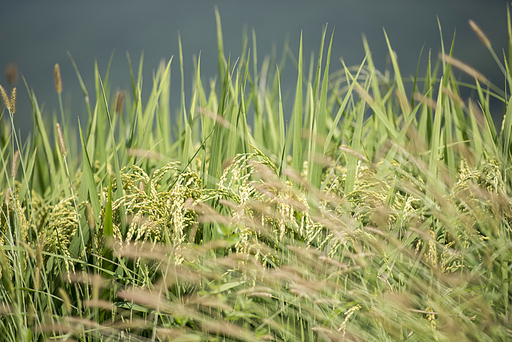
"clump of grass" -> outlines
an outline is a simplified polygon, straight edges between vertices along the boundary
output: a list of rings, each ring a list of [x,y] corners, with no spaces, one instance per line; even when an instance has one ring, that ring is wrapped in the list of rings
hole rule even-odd
[[[403,79],[387,36],[394,80],[375,70],[368,43],[363,39],[367,54],[360,66],[333,71],[330,64],[331,36],[325,62],[323,56],[327,27],[323,30],[317,64],[313,58],[307,71],[299,48],[297,65],[297,84],[290,123],[287,127],[279,78],[287,56],[272,70],[276,55],[259,65],[245,45],[237,64],[224,57],[220,16],[216,11],[219,73],[217,80],[203,85],[198,57],[190,103],[185,103],[184,87],[173,136],[169,134],[170,61],[159,64],[148,101],[142,101],[142,59],[135,73],[128,55],[132,88],[112,95],[109,74],[101,76],[96,65],[94,92],[87,91],[72,60],[83,89],[88,121],[78,127],[79,149],[73,141],[72,128],[65,123],[59,65],[55,66],[55,82],[62,122],[49,125],[41,112],[35,94],[28,89],[34,112],[35,129],[33,138],[20,145],[12,122],[16,90],[9,99],[3,86],[0,91],[11,122],[1,119],[0,153],[3,175],[0,179],[0,336],[9,341],[55,340],[105,341],[120,340],[145,341],[333,341],[460,340],[493,341],[510,339],[511,205],[512,186],[510,176],[512,111],[508,91],[499,89],[477,71],[453,56],[453,42],[448,53],[442,40],[440,58],[433,67],[430,55],[424,78]],[[502,100],[506,109],[501,128],[497,130],[488,105],[491,96]],[[452,69],[452,65],[475,78],[475,85],[460,84]],[[494,57],[490,42],[474,22],[469,24]],[[460,86],[475,88],[476,97],[465,101],[460,97]],[[509,83],[509,61],[497,59]],[[247,115],[254,115],[255,127],[249,128]],[[403,83],[412,81],[412,92],[408,94]]]

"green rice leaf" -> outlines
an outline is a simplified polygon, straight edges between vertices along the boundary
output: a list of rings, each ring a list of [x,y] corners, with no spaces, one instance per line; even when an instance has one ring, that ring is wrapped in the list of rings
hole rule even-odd
[[[302,61],[302,31],[301,33],[299,47],[298,74],[297,78],[297,82],[294,105],[293,124],[293,153],[292,166],[295,171],[301,172],[303,167],[302,138],[302,128],[303,110],[302,87],[302,77],[303,79],[302,70],[303,66]]]

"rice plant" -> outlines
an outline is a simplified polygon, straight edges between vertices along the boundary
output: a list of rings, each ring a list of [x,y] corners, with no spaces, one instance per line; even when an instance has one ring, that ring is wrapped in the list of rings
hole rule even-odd
[[[54,66],[60,118],[41,112],[36,96],[25,82],[35,116],[33,137],[19,142],[12,118],[16,113],[16,87],[10,94],[1,86],[3,109],[0,119],[0,206],[0,340],[10,341],[312,341],[498,341],[511,339],[512,183],[510,178],[512,110],[510,103],[511,74],[509,57],[499,58],[485,34],[472,20],[469,24],[502,69],[507,88],[503,90],[453,54],[453,41],[446,48],[440,26],[442,52],[437,57],[429,51],[427,68],[410,79],[402,77],[391,43],[384,31],[393,70],[386,72],[376,71],[368,42],[363,38],[366,56],[359,66],[337,69],[330,56],[334,33],[323,29],[317,58],[305,63],[301,44],[292,60],[298,76],[290,113],[286,112],[280,76],[288,57],[271,56],[260,65],[254,55],[256,40],[249,50],[246,37],[239,59],[225,58],[220,17],[217,11],[218,76],[205,83],[198,56],[191,95],[185,96],[181,39],[178,58],[182,78],[180,107],[172,113],[169,100],[171,60],[162,62],[155,71],[149,98],[142,97],[142,55],[136,71],[128,54],[131,88],[114,93],[108,71],[102,76],[96,64],[94,90],[86,89],[71,55],[71,62],[81,83],[88,117],[74,129],[61,102],[62,85],[59,65]],[[489,99],[500,100],[504,108],[502,123],[494,122]],[[474,78],[473,84],[460,82],[455,68]],[[464,86],[474,90],[475,97],[462,100],[460,91]],[[511,20],[508,10],[509,52],[512,46]]]

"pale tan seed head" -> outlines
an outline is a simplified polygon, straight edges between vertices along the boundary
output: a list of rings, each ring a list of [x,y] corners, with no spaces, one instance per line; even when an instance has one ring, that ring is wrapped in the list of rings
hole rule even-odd
[[[89,300],[84,300],[82,304],[85,306],[83,307],[92,308],[99,308],[105,310],[112,310],[113,303],[110,302],[106,300],[96,299],[91,299]]]
[[[6,108],[10,111],[11,107],[9,98],[4,88],[0,84],[0,96],[1,96],[3,101]]]
[[[8,206],[10,204],[11,192],[11,188],[7,188],[5,191],[4,196],[4,203]]]
[[[10,315],[14,314],[15,311],[13,307],[4,303],[0,303],[0,315]]]
[[[93,285],[93,287],[98,287],[105,288],[109,286],[109,282],[102,277],[101,275],[87,274],[83,273],[79,274],[73,274],[69,273],[71,274],[63,274],[62,278],[64,279],[68,279],[70,283],[81,283]]]
[[[12,159],[10,171],[10,176],[11,178],[15,178],[17,171],[17,166],[20,158],[20,154],[18,150],[14,153],[14,154]]]
[[[61,155],[64,157],[68,156],[67,155],[67,151],[64,140],[63,134],[60,126],[59,123],[56,123],[56,127],[58,138],[59,147]]]
[[[370,106],[374,104],[374,101],[370,94],[358,83],[356,83],[355,89],[356,91],[363,100],[370,105]]]
[[[197,107],[196,110],[197,112],[210,118],[215,121],[219,124],[226,128],[230,128],[231,125],[229,121],[220,115],[214,112],[207,109],[201,107]]]
[[[34,288],[37,292],[38,291],[41,289],[40,268],[36,266],[34,270]]]
[[[115,108],[115,112],[119,114],[120,113],[122,113],[124,104],[125,96],[125,95],[124,91],[118,91],[116,94]]]
[[[15,63],[9,63],[6,68],[5,71],[6,78],[9,85],[13,86],[17,83],[18,79],[18,69]]]
[[[435,111],[437,107],[437,102],[431,98],[418,92],[415,92],[414,95],[415,100],[416,100],[426,105]]]
[[[455,103],[460,107],[463,108],[465,107],[465,103],[464,102],[460,97],[460,96],[451,90],[445,87],[443,87],[443,92]]]
[[[459,69],[476,79],[482,83],[487,85],[491,83],[485,78],[485,76],[475,69],[459,60],[448,55],[440,53],[439,56],[441,59]]]
[[[469,23],[472,29],[480,40],[488,49],[491,48],[491,43],[487,36],[485,34],[480,28],[473,20],[469,20]]]
[[[58,63],[56,63],[54,69],[54,78],[55,88],[58,94],[60,94],[62,91],[62,80],[60,71],[60,67]]]
[[[10,102],[11,106],[11,112],[13,115],[16,111],[16,107],[17,93],[17,88],[15,87],[12,89]]]

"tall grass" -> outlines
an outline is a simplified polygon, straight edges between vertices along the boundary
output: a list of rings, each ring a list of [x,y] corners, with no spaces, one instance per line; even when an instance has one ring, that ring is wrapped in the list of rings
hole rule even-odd
[[[285,113],[280,78],[287,56],[277,64],[275,56],[258,64],[254,31],[252,52],[245,36],[242,55],[236,60],[224,56],[220,16],[216,11],[219,75],[205,84],[201,72],[201,55],[196,59],[193,92],[185,98],[182,46],[179,39],[179,63],[182,77],[181,102],[172,124],[169,102],[171,60],[158,65],[148,100],[142,97],[143,55],[135,71],[128,55],[132,88],[113,95],[108,72],[102,76],[95,67],[95,90],[87,90],[70,55],[82,88],[88,117],[75,134],[61,105],[59,119],[42,114],[35,95],[27,85],[34,113],[34,136],[22,143],[17,138],[12,119],[15,100],[2,87],[4,108],[0,124],[1,188],[0,239],[0,337],[7,341],[75,340],[82,341],[340,341],[453,340],[492,341],[511,340],[511,194],[511,143],[510,66],[508,57],[498,58],[485,34],[472,21],[470,25],[503,70],[508,89],[502,90],[453,55],[453,42],[446,53],[442,33],[440,58],[433,60],[429,50],[427,70],[421,78],[419,68],[412,80],[403,78],[390,41],[384,31],[394,74],[376,71],[370,48],[363,37],[366,56],[360,66],[337,69],[331,62],[332,35],[326,48],[327,27],[322,31],[319,54],[306,69],[301,37],[296,61],[297,81],[292,113]],[[499,98],[506,110],[496,131],[489,98]],[[474,84],[460,84],[452,66],[474,77]],[[474,88],[476,97],[464,101],[460,95],[461,86]],[[56,87],[59,104],[62,88],[55,66]],[[249,127],[248,115],[254,115],[254,127]],[[509,14],[508,33],[512,32]]]

